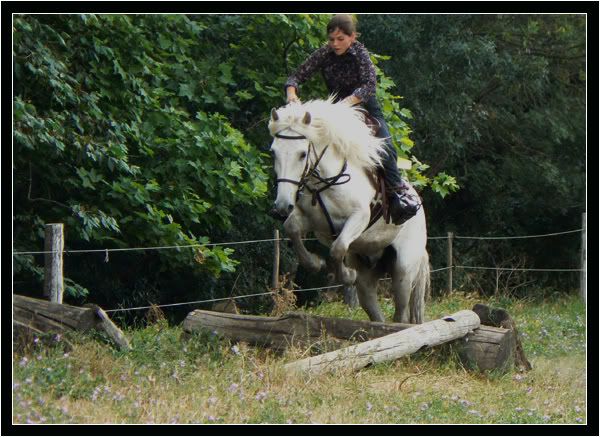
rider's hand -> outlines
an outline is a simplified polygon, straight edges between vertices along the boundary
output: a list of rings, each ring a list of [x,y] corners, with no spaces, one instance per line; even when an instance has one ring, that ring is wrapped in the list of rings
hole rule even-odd
[[[361,100],[353,95],[350,95],[340,102],[349,106],[353,106],[361,103]]]
[[[288,87],[287,90],[287,103],[296,102],[300,103],[300,99],[297,96],[294,87]]]

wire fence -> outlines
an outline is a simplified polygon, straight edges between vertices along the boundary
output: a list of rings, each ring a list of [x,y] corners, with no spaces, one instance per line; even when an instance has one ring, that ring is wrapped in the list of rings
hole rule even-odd
[[[91,249],[52,251],[13,251],[12,255],[26,255],[49,254],[61,252],[66,255],[80,253],[104,253],[134,251],[163,250],[194,248],[202,247],[229,246],[258,243],[281,241],[290,241],[290,238],[271,238],[269,239],[263,239],[217,243],[200,243],[188,245],[155,246],[128,248],[117,248]],[[582,228],[578,229],[554,233],[536,235],[516,236],[474,237],[454,235],[453,238],[458,239],[491,240],[535,238],[560,235],[581,232]],[[448,236],[437,236],[435,237],[427,237],[428,240],[437,240],[442,239],[446,240]],[[316,241],[316,238],[307,238],[302,241]]]
[[[272,243],[278,241],[290,241],[290,238],[268,238],[251,240],[216,243],[200,243],[188,245],[154,246],[147,247],[68,250],[58,251],[54,250],[44,251],[13,251],[12,255],[33,255],[63,253],[67,255],[72,254],[95,253],[105,253],[105,261],[109,261],[109,252],[117,252],[183,249],[190,248],[224,246],[231,246],[262,243]],[[227,297],[158,305],[152,305],[111,309],[105,310],[106,313],[140,310],[156,307],[160,308],[187,305],[193,305],[240,299],[252,297],[272,295],[278,292],[278,289],[266,292]],[[453,269],[490,270],[501,271],[524,271],[547,272],[582,272],[586,269],[554,269],[532,268],[500,267],[466,266],[460,265],[450,265],[446,267],[430,270],[430,274]],[[567,231],[543,234],[518,236],[469,236],[451,235],[455,239],[488,240],[502,240],[536,238],[548,237],[583,232],[582,228]],[[311,288],[294,289],[294,293],[313,291],[321,291],[345,286],[341,284],[336,284]],[[449,236],[428,237],[428,240],[447,240]],[[315,241],[317,238],[307,238],[302,241]],[[383,278],[379,281],[389,280],[392,278]]]

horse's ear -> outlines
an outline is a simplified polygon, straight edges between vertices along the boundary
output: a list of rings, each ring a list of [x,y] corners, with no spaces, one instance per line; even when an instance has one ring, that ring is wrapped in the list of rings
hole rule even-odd
[[[310,124],[311,120],[311,116],[309,112],[306,112],[303,119],[303,123],[307,125]]]
[[[272,108],[271,113],[271,117],[273,121],[278,121],[279,119],[279,117],[277,113],[275,108]]]

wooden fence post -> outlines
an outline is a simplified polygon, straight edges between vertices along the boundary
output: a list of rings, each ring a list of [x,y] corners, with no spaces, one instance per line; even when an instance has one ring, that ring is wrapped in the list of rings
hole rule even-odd
[[[582,215],[582,229],[581,252],[581,261],[580,284],[580,294],[582,299],[585,305],[587,302],[587,279],[586,264],[586,260],[587,252],[586,254],[587,244],[586,245],[587,237],[586,214],[585,211]]]
[[[274,259],[273,263],[272,284],[272,289],[279,289],[279,273],[280,253],[279,230],[275,229],[274,234]]]
[[[57,224],[45,224],[45,231],[45,261],[44,284],[44,296],[49,297],[51,302],[62,303],[64,286],[63,281],[63,250],[64,248],[63,223]]]
[[[447,262],[448,271],[447,282],[447,289],[448,293],[452,293],[453,287],[453,251],[452,247],[453,239],[453,232],[448,232]]]

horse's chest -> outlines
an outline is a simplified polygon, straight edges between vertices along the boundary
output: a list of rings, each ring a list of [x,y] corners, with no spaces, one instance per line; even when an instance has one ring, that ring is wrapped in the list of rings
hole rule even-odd
[[[340,199],[335,196],[321,194],[321,201],[313,194],[309,192],[305,192],[299,200],[298,205],[301,209],[303,214],[310,224],[311,229],[319,233],[327,232],[331,234],[330,220],[338,233],[343,227],[345,222],[352,211],[353,206],[345,205]]]

